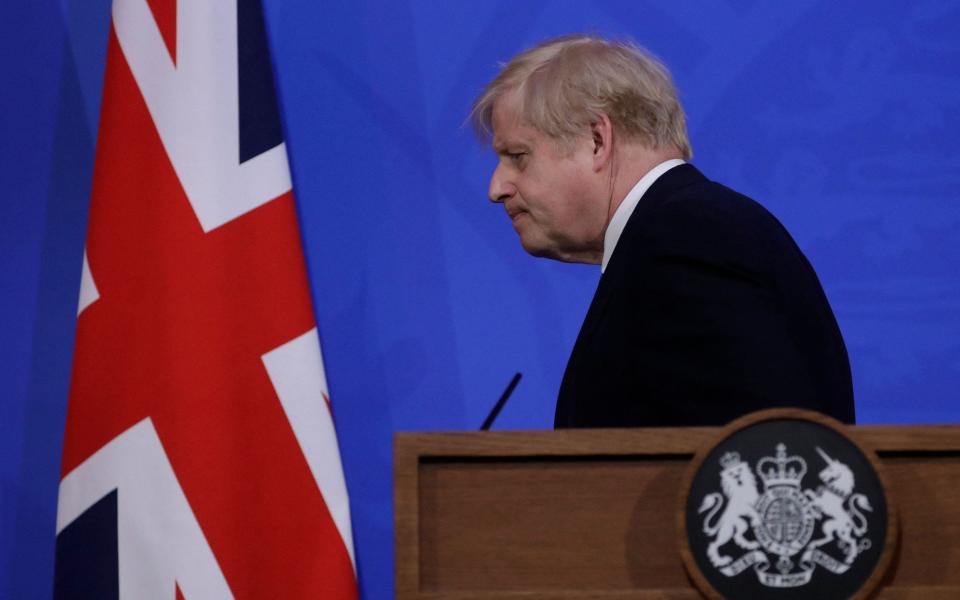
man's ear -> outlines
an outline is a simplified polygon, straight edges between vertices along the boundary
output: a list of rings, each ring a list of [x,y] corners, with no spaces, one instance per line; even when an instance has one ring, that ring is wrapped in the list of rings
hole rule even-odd
[[[598,113],[590,123],[590,131],[593,149],[593,166],[595,171],[598,171],[608,164],[612,157],[613,152],[614,134],[612,124],[608,116],[603,113]]]

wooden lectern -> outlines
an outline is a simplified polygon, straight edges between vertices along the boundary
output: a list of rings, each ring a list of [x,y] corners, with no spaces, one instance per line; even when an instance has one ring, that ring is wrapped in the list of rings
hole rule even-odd
[[[395,440],[396,591],[399,599],[555,599],[700,598],[684,569],[676,525],[681,481],[695,452],[718,436],[719,427],[464,433],[400,433]],[[960,426],[850,426],[849,434],[877,452],[886,475],[890,496],[899,516],[900,540],[878,598],[960,599]]]

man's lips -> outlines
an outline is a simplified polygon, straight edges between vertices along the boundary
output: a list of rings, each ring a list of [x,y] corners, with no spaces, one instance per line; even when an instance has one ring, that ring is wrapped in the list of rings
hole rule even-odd
[[[519,216],[526,214],[526,211],[518,208],[512,207],[507,207],[506,211],[509,217],[512,221],[516,221]]]

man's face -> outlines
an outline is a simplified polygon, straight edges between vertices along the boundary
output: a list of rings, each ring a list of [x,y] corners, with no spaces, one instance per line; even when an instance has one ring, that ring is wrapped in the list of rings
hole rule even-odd
[[[517,119],[513,94],[507,94],[495,103],[493,114],[493,147],[500,160],[490,180],[489,193],[491,201],[503,204],[526,251],[533,255],[571,262],[600,262],[603,250],[603,236],[607,222],[608,198],[604,198],[603,177],[594,169],[593,142],[587,132],[568,149],[559,148],[557,142]]]

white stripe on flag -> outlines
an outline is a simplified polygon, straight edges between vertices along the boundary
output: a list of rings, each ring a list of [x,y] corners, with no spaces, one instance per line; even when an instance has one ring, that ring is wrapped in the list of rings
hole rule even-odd
[[[86,252],[84,250],[81,281],[78,308],[78,316],[91,304],[99,298],[99,292],[97,288],[90,269]]]
[[[282,143],[240,164],[237,14],[236,2],[177,2],[177,61],[174,65],[146,0],[117,0],[113,7],[113,21],[118,41],[144,99],[172,165],[204,231],[209,232],[289,191],[291,183],[285,147]]]
[[[324,399],[327,389],[317,329],[313,329],[263,355],[262,360],[297,440],[350,557],[355,573],[356,569],[352,537],[349,502],[343,474],[338,444],[331,414]]]

